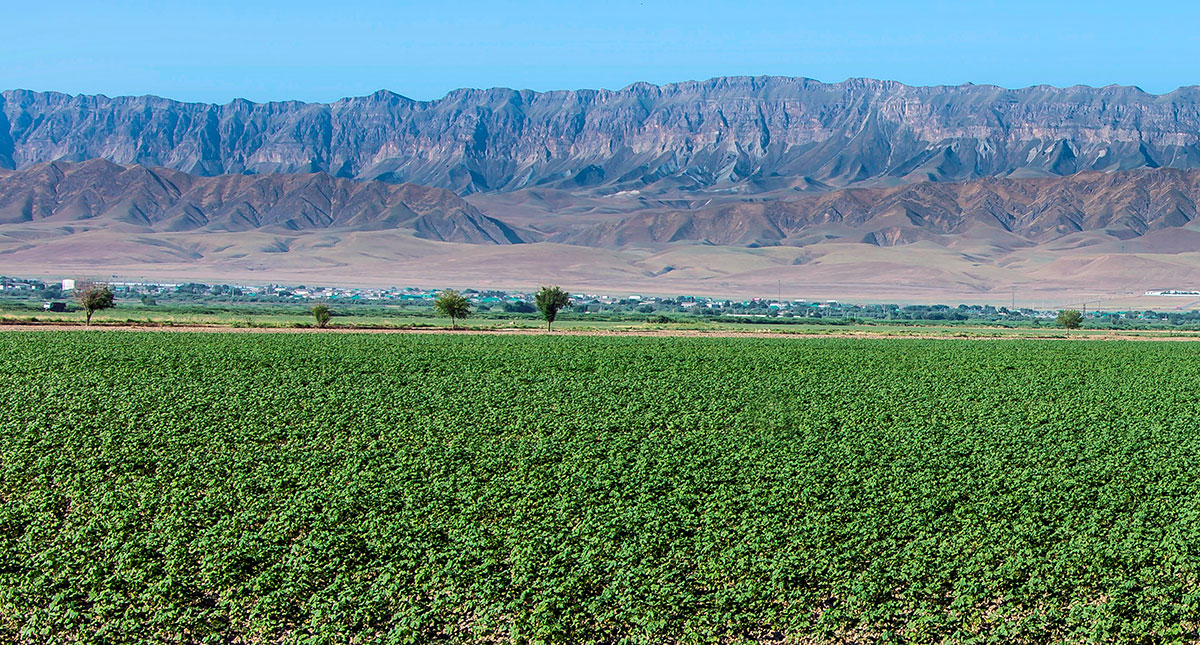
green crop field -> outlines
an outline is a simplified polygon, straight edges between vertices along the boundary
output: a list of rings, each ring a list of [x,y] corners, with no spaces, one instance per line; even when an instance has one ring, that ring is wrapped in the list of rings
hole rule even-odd
[[[0,332],[0,642],[632,642],[1161,642],[1200,639],[1200,344],[1137,342],[669,338],[430,335]]]

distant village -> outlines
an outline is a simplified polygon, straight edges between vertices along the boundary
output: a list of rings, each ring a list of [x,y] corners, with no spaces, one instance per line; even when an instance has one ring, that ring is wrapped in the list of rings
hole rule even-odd
[[[573,293],[571,313],[579,314],[671,314],[728,319],[766,320],[794,318],[912,320],[946,320],[1037,321],[1055,318],[1056,311],[976,305],[853,304],[830,300],[751,298],[743,300],[688,295],[668,296]],[[146,306],[192,303],[220,304],[277,303],[325,303],[350,307],[360,305],[430,307],[441,289],[396,286],[384,288],[270,284],[264,285],[112,281],[107,282],[119,300],[134,301]],[[64,311],[70,304],[76,280],[49,281],[0,275],[0,298],[27,302],[41,300],[45,310]],[[476,312],[535,313],[533,292],[465,289],[461,293],[470,300]],[[1117,311],[1085,311],[1089,319],[1156,321],[1177,324],[1200,322],[1200,312]],[[1192,295],[1198,292],[1163,290],[1145,295]]]

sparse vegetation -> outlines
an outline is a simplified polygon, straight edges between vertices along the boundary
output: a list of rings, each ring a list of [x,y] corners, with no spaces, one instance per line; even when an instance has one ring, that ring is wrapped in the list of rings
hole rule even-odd
[[[330,308],[324,304],[317,304],[311,309],[316,323],[319,328],[325,328],[330,320],[332,314]]]
[[[89,326],[93,315],[96,311],[108,309],[115,306],[115,296],[108,284],[81,280],[76,282],[75,293],[76,300],[85,313],[85,324]]]
[[[469,300],[458,292],[452,289],[446,289],[439,294],[434,302],[434,309],[440,315],[451,318],[452,328],[456,328],[457,320],[468,318],[471,314],[471,306]]]
[[[1058,313],[1057,318],[1057,324],[1062,327],[1068,330],[1073,330],[1078,329],[1082,325],[1083,317],[1080,311],[1076,310],[1063,310]]]
[[[540,312],[547,323],[547,331],[551,330],[551,325],[555,320],[559,311],[563,308],[571,304],[570,294],[564,291],[557,286],[543,286],[535,295],[535,301]]]

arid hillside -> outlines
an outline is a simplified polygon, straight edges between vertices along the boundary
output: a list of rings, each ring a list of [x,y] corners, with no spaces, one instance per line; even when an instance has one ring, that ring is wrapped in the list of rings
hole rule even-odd
[[[327,103],[233,101],[223,105],[181,102],[153,96],[113,97],[13,90],[0,93],[0,167],[19,169],[50,161],[104,158],[117,163],[168,167],[206,176],[236,173],[326,173],[343,178],[421,183],[467,194],[539,187],[606,194],[627,189],[666,195],[730,190],[757,193],[801,187],[967,180],[987,176],[1060,176],[1088,170],[1200,166],[1200,90],[1190,86],[1159,96],[1131,87],[1032,87],[1009,89],[987,85],[915,87],[889,81],[857,78],[831,84],[798,77],[723,77],[663,85],[639,83],[620,89],[537,92],[502,88],[456,90],[435,101],[415,101],[387,91]]]
[[[1116,173],[1086,172],[1060,178],[1010,178],[803,193],[789,199],[751,199],[730,195],[704,204],[621,195],[574,198],[549,189],[460,197],[444,189],[338,179],[323,173],[195,176],[177,171],[92,161],[80,163],[58,162],[0,173],[0,273],[26,275],[281,281],[353,284],[400,284],[521,287],[552,281],[574,289],[663,293],[753,294],[897,301],[1008,302],[1018,291],[1026,302],[1128,301],[1153,288],[1193,289],[1200,284],[1200,234],[1193,222],[1200,190],[1200,171],[1145,169]],[[1175,298],[1169,306],[1189,305]]]

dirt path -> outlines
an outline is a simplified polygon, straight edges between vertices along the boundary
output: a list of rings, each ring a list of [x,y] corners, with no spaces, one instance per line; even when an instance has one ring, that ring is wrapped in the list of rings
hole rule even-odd
[[[1017,339],[1091,341],[1114,340],[1147,341],[1200,341],[1200,332],[1178,332],[1145,330],[1133,332],[1112,332],[1100,334],[1075,334],[1068,337],[1057,331],[1035,334],[1012,333],[1006,329],[976,328],[959,333],[931,332],[892,328],[840,332],[782,329],[777,331],[749,330],[645,329],[558,329],[550,331],[540,328],[477,328],[453,330],[445,328],[387,328],[331,327],[327,329],[286,327],[234,327],[226,325],[150,325],[133,323],[84,325],[56,323],[0,323],[0,331],[25,332],[51,331],[240,333],[298,334],[315,333],[338,334],[424,334],[503,335],[600,336],[743,338],[779,338],[802,339],[832,338],[841,339],[932,339],[955,340],[1006,340]]]
[[[321,329],[310,327],[234,327],[223,325],[143,325],[134,323],[102,324],[90,326],[56,323],[17,323],[13,324],[0,324],[0,331],[92,331],[115,332],[189,332],[298,334],[311,333],[344,334],[362,333],[371,334],[444,334],[467,335],[614,336],[665,337],[820,337],[851,338],[880,335],[869,333],[837,333],[792,331],[664,329],[557,329],[550,331],[543,328],[522,327],[470,328],[454,330],[438,327],[386,328],[358,327],[332,327]]]

